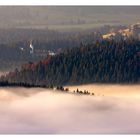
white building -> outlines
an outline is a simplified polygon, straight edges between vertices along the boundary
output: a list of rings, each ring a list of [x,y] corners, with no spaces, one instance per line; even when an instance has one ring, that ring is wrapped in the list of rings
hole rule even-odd
[[[131,31],[133,36],[140,39],[140,23],[135,24],[131,25]]]

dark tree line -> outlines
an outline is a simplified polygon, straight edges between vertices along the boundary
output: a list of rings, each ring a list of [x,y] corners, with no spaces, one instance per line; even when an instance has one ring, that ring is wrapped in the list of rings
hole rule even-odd
[[[12,83],[27,83],[33,85],[45,85],[49,86],[53,85],[54,86],[70,84],[74,84],[97,83],[140,83],[140,41],[135,39],[128,39],[126,40],[117,41],[113,40],[108,40],[97,41],[96,43],[84,45],[70,49],[68,49],[59,55],[47,57],[47,58],[37,63],[33,63],[22,66],[21,70],[16,69],[14,72],[7,74],[7,76],[1,78],[2,81],[5,80]]]

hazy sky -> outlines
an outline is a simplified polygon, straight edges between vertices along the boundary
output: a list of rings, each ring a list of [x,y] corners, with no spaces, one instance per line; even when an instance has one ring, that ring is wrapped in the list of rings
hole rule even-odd
[[[128,24],[138,22],[140,18],[140,7],[138,6],[110,6],[111,7],[103,6],[24,6],[26,7],[20,6],[1,6],[0,9],[0,27],[7,27],[36,26],[44,26],[55,24],[66,24],[76,23],[80,20],[86,22],[84,23],[101,24]]]

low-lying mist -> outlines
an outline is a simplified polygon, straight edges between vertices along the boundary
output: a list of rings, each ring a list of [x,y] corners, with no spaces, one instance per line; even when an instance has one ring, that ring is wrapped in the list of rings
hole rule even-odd
[[[24,88],[0,88],[0,134],[136,134],[140,133],[140,96],[131,96],[131,98],[128,96],[104,96],[77,95],[70,93],[61,92],[50,90],[38,88],[32,88],[28,89]],[[117,85],[115,92],[117,92],[116,90],[120,88]],[[101,88],[102,92],[105,91]],[[137,93],[140,91],[138,89]],[[122,93],[123,95],[124,89]],[[126,90],[127,92],[127,85]]]

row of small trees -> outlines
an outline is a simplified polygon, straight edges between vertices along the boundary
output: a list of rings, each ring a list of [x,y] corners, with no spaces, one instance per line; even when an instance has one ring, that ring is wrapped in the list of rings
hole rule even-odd
[[[73,93],[79,94],[90,95],[96,95],[93,93],[91,93],[88,91],[87,90],[81,91],[78,89],[75,91],[74,89]],[[69,92],[69,88],[65,88],[62,86],[57,86],[56,89],[57,90]]]
[[[81,91],[77,89],[77,90],[73,92],[76,93],[74,92],[87,95],[96,95],[93,93],[91,93],[88,91],[87,90]]]

